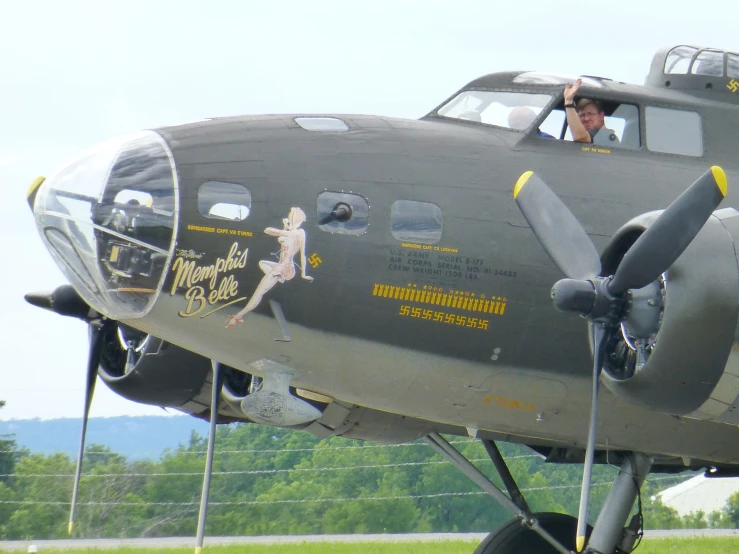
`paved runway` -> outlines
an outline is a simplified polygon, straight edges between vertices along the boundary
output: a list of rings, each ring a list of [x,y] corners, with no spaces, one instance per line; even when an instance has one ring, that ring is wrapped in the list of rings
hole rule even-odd
[[[333,542],[350,543],[375,542],[412,542],[467,541],[478,543],[485,537],[486,533],[430,533],[426,534],[377,534],[331,535],[270,536],[248,537],[206,537],[204,545],[257,545]],[[164,538],[121,539],[83,539],[20,541],[0,541],[0,550],[4,551],[27,552],[30,545],[36,545],[39,554],[50,548],[59,549],[80,549],[89,548],[110,549],[122,547],[156,548],[177,547],[195,547],[195,537],[170,537]],[[679,530],[645,531],[645,538],[676,538],[698,536],[739,536],[739,529],[713,529],[693,530],[677,529]]]

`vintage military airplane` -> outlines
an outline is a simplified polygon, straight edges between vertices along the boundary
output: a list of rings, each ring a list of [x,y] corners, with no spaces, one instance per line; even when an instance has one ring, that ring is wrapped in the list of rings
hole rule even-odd
[[[90,342],[85,423],[97,375],[115,392],[135,401],[174,408],[212,422],[196,552],[200,551],[216,423],[248,421],[373,441],[400,442],[421,437],[517,516],[513,523],[487,537],[477,553],[550,552],[630,552],[642,527],[641,513],[629,517],[646,473],[706,469],[711,476],[736,475],[739,470],[739,365],[736,338],[739,310],[738,197],[727,192],[727,182],[739,175],[739,54],[682,45],[657,52],[644,87],[586,76],[577,96],[599,101],[608,133],[604,141],[574,142],[562,98],[567,77],[531,72],[496,73],[474,80],[419,121],[370,116],[306,115],[228,117],[143,132],[116,140],[87,153],[50,178],[34,181],[28,196],[42,240],[70,282],[47,294],[27,294],[30,303],[89,322]],[[553,463],[585,463],[580,516],[531,513],[493,441],[525,444]],[[481,438],[508,489],[506,496],[440,436],[440,432]],[[606,454],[623,465],[593,529],[585,527],[592,463],[605,463]]]

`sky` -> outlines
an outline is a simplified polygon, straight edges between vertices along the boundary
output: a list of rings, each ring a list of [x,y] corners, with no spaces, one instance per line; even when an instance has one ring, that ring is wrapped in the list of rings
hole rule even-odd
[[[80,151],[115,136],[138,130],[220,116],[268,113],[337,113],[374,114],[415,119],[424,115],[472,79],[488,73],[516,69],[603,76],[642,85],[655,50],[666,45],[691,44],[739,51],[734,2],[622,1],[618,3],[472,0],[287,1],[283,0],[138,1],[26,0],[3,3],[0,37],[0,186],[6,197],[0,204],[0,235],[5,258],[0,268],[0,356],[0,399],[6,400],[0,419],[78,417],[82,414],[87,346],[86,324],[29,306],[23,299],[25,292],[51,290],[66,281],[42,244],[24,196],[30,184],[38,175],[48,175]],[[99,382],[90,416],[166,414],[161,408],[136,404],[117,396]]]

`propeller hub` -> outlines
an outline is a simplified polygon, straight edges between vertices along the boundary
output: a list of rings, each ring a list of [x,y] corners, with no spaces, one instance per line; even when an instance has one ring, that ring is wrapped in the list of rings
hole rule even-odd
[[[90,322],[100,315],[88,305],[71,285],[67,284],[58,287],[52,293],[29,293],[24,296],[25,300],[31,304],[54,312],[60,315],[74,317]]]
[[[596,299],[596,291],[594,283],[588,280],[570,279],[563,279],[556,282],[551,290],[551,296],[554,306],[561,311],[578,313],[585,316],[591,313]]]

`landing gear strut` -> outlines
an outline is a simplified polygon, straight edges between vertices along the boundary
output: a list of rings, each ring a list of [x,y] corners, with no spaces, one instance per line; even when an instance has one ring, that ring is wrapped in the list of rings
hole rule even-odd
[[[502,480],[508,496],[493,483],[446,440],[435,432],[424,438],[428,444],[503,506],[514,514],[516,518],[488,536],[478,547],[473,554],[517,554],[521,553],[552,554],[570,554],[576,551],[576,537],[577,519],[566,514],[548,513],[532,513],[494,442],[486,439],[481,440]],[[633,453],[625,456],[618,475],[602,508],[594,528],[588,527],[586,554],[627,554],[631,552],[635,542],[641,531],[641,512],[635,516],[626,528],[626,522],[643,483],[650,469],[652,460],[643,454]]]

